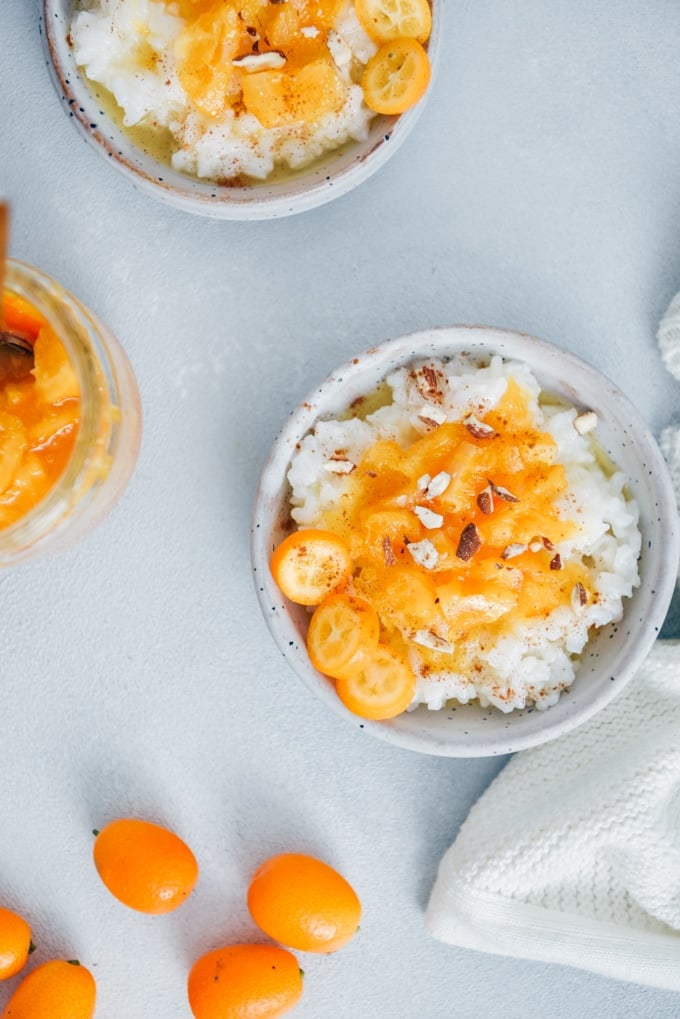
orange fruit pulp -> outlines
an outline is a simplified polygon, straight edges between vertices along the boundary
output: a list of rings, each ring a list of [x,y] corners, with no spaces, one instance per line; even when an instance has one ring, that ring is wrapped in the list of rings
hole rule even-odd
[[[291,948],[304,951],[322,953],[333,952],[345,945],[357,931],[361,915],[361,904],[352,886],[332,867],[315,857],[298,853],[283,853],[268,859],[256,870],[251,879],[247,895],[248,908],[255,923],[270,937]]]
[[[194,1019],[275,1019],[290,1010],[300,999],[302,992],[302,973],[294,956],[282,947],[260,944],[235,944],[218,948],[197,959],[188,976],[188,999]]]
[[[128,907],[144,913],[157,914],[169,912],[180,906],[192,891],[198,878],[198,864],[191,850],[176,834],[161,826],[143,820],[126,818],[115,820],[97,833],[93,852],[95,865],[101,879],[112,895]]]
[[[22,517],[44,498],[64,471],[74,447],[80,416],[80,392],[76,374],[60,339],[45,320],[27,301],[11,292],[4,293],[0,326],[25,338],[33,345],[35,359],[0,348],[0,528],[7,527]]]
[[[0,1019],[92,1019],[95,1013],[96,987],[95,981],[88,969],[74,961],[52,960],[40,965],[24,978],[14,992],[0,1015]]]
[[[313,121],[323,114],[341,108],[346,98],[346,86],[339,77],[327,46],[327,38],[340,6],[340,0],[298,0],[293,4],[264,4],[256,0],[182,0],[179,11],[185,22],[175,47],[180,83],[200,111],[210,117],[220,118],[230,106],[237,111],[243,108],[253,115],[267,128]],[[267,52],[275,56],[275,64],[268,63]],[[245,57],[251,64],[241,64]]]

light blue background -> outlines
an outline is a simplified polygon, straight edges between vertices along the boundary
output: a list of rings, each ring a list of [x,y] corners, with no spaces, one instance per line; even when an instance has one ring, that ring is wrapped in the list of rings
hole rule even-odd
[[[335,957],[302,957],[306,988],[298,1019],[614,1019],[669,1019],[680,1014],[678,997],[565,968],[509,960],[440,946],[423,931],[423,912],[439,858],[500,763],[426,758],[385,745],[344,724],[297,681],[275,649],[258,609],[249,574],[248,519],[260,467],[278,426],[297,400],[335,365],[378,340],[430,325],[480,322],[526,331],[571,349],[607,372],[636,403],[656,432],[680,417],[680,387],[663,368],[655,345],[656,324],[680,283],[680,21],[677,0],[547,3],[543,0],[444,0],[446,20],[441,66],[427,107],[413,134],[380,174],[329,206],[287,220],[248,224],[207,221],[164,207],[136,191],[79,138],[60,107],[43,62],[36,2],[3,0],[0,39],[0,184],[13,202],[12,253],[56,276],[107,322],[126,348],[139,379],[146,416],[139,468],[119,506],[88,540],[55,560],[1,574],[0,827],[0,901],[20,909],[34,926],[38,962],[58,953],[90,965],[99,985],[98,1019],[190,1019],[184,991],[187,968],[200,953],[220,943],[257,935],[244,907],[247,878],[254,866],[273,851],[302,850],[322,856],[348,876],[365,904],[361,933]],[[100,885],[91,864],[91,829],[130,812],[166,823],[188,839],[201,863],[202,877],[192,899],[175,915],[149,919],[124,910]]]

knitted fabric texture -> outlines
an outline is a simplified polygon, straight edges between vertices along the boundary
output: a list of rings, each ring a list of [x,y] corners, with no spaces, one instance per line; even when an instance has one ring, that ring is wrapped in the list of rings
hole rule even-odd
[[[671,302],[659,326],[657,337],[660,352],[666,368],[680,381],[680,293],[678,293]],[[667,463],[680,509],[680,425],[676,423],[662,430],[659,439],[659,445]]]
[[[659,326],[657,338],[662,358],[667,368],[676,378],[680,379],[680,292],[672,300]]]
[[[459,946],[516,957],[566,963],[619,979],[680,991],[680,641],[658,641],[634,680],[598,715],[578,729],[543,746],[516,754],[471,810],[453,845],[442,859],[426,913],[426,926],[437,939]],[[672,303],[659,329],[659,347],[666,366],[680,379],[680,294]],[[675,426],[665,429],[660,438],[680,503],[680,430]]]
[[[501,954],[562,962],[623,979],[680,990],[680,810],[680,641],[658,642],[635,679],[607,709],[574,732],[543,746],[516,754],[470,812],[454,844],[443,857],[425,918],[430,932],[444,942]]]

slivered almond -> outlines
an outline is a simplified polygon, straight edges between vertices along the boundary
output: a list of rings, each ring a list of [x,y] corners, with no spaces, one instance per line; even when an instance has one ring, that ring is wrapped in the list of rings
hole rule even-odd
[[[235,58],[231,61],[232,65],[250,72],[279,69],[285,65],[288,60],[282,51],[276,50],[253,53],[249,53]]]
[[[418,410],[417,415],[421,420],[428,420],[438,425],[444,423],[447,419],[446,414],[438,407],[431,404],[428,404],[423,406]]]
[[[336,474],[343,475],[350,474],[357,466],[346,457],[330,457],[323,465],[325,471]]]
[[[454,649],[453,645],[447,640],[431,630],[419,630],[412,633],[411,640],[418,645],[443,653],[452,654]]]
[[[426,364],[412,373],[418,391],[425,399],[441,401],[447,384],[446,374],[430,365]]]
[[[418,415],[418,419],[431,431],[439,427],[439,423],[431,417],[427,417],[422,415]]]
[[[425,493],[428,498],[435,498],[443,494],[449,486],[451,482],[451,475],[445,471],[441,471],[431,479],[427,486]]]
[[[520,501],[519,498],[514,495],[502,486],[497,485],[492,481],[489,478],[488,481],[493,493],[499,498],[505,501],[514,503]]]
[[[481,540],[477,529],[475,523],[470,523],[465,527],[461,533],[455,556],[465,562],[469,561],[481,546]]]
[[[351,47],[347,41],[334,29],[329,29],[326,40],[328,49],[337,67],[341,70],[351,62],[353,54]]]
[[[432,542],[428,539],[424,539],[418,542],[410,542],[406,546],[414,561],[425,568],[429,570],[433,569],[437,564],[439,558],[439,554]]]
[[[492,514],[494,509],[494,503],[492,490],[490,485],[478,494],[476,501],[479,508],[483,514],[488,515]]]
[[[494,428],[478,419],[475,415],[470,414],[463,420],[463,424],[471,435],[478,439],[487,439],[495,437],[496,433]]]
[[[511,543],[505,547],[501,553],[501,558],[505,560],[516,557],[524,553],[528,550],[528,545],[521,543]]]
[[[583,435],[591,431],[597,427],[598,421],[597,414],[591,410],[580,414],[573,420],[573,426],[580,435]]]
[[[428,529],[440,528],[443,523],[444,519],[443,515],[435,512],[427,507],[416,505],[414,508],[414,512],[423,525]]]

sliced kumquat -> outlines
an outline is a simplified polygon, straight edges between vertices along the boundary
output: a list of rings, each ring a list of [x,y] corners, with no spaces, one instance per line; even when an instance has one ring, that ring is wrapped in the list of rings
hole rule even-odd
[[[423,47],[415,38],[399,38],[384,44],[366,65],[361,82],[366,104],[373,111],[387,115],[401,114],[415,105],[426,92],[431,74],[429,59]]]
[[[362,658],[360,664],[336,682],[336,690],[339,697],[348,709],[361,717],[372,720],[382,720],[394,717],[404,711],[412,701],[416,684],[415,675],[405,661],[396,653],[384,645],[379,645],[373,653]]]
[[[397,38],[408,37],[416,39],[421,43],[425,42],[431,33],[432,21],[431,9],[428,0],[355,0],[355,8],[358,19],[367,34],[376,42],[380,44]]]
[[[294,602],[304,605],[318,605],[329,595],[345,587],[351,575],[353,566],[349,548],[346,542],[333,532],[316,529],[304,529],[287,536],[275,550],[270,563],[273,578],[284,595]]]
[[[321,672],[334,678],[341,677],[357,658],[360,653],[372,653],[378,646],[380,624],[376,610],[365,600],[343,592],[326,598],[315,611],[310,622],[307,638],[307,649],[313,665]]]

